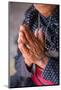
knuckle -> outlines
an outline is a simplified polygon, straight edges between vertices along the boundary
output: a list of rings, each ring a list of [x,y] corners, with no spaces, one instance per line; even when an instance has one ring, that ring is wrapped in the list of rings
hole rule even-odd
[[[22,24],[20,27],[20,31],[23,31],[25,28]]]

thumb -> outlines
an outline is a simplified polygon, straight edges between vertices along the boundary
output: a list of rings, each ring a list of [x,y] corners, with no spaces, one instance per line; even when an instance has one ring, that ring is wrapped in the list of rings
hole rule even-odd
[[[45,47],[45,34],[42,30],[42,28],[40,28],[38,32],[38,38],[42,43]]]
[[[38,29],[36,29],[34,33],[35,37],[38,38]]]

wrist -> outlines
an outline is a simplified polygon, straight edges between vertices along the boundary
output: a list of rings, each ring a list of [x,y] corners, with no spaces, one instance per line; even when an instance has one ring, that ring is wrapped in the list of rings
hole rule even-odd
[[[45,68],[48,63],[48,57],[46,56],[41,60],[37,61],[36,64],[43,69],[45,69]]]

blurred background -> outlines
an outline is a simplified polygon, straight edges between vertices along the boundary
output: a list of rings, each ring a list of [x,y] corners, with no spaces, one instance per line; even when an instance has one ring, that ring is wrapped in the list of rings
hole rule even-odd
[[[16,70],[15,69],[15,61],[14,57],[16,56],[17,52],[17,46],[15,42],[17,38],[18,34],[19,28],[24,18],[25,11],[29,8],[31,4],[26,3],[14,2],[9,2],[9,6],[8,4],[9,8],[9,69],[10,75],[11,75],[15,74]]]

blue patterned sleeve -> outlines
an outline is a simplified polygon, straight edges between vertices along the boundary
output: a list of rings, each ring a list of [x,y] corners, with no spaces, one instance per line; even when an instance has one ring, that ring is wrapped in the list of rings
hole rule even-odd
[[[25,11],[24,21],[23,19],[23,24],[24,24],[28,25],[31,30],[32,30],[33,26],[35,22],[35,20],[37,20],[38,15],[38,11],[35,9],[33,5],[32,5],[28,8],[30,9],[27,9],[26,13]]]
[[[49,60],[48,64],[47,64],[45,69],[42,74],[45,79],[48,80],[52,81],[53,82],[58,85],[59,83],[59,58],[49,58]]]

